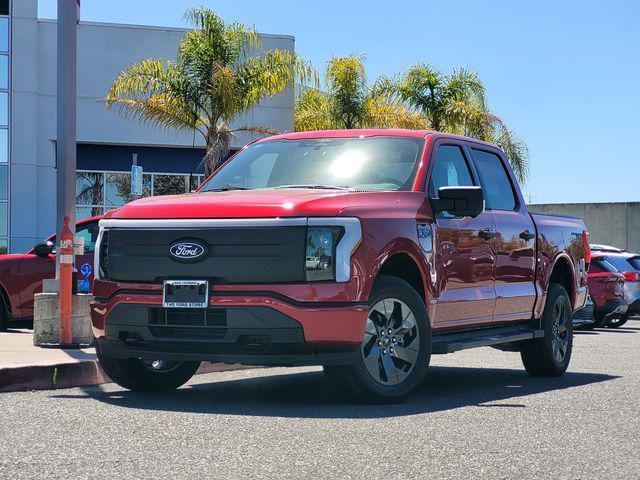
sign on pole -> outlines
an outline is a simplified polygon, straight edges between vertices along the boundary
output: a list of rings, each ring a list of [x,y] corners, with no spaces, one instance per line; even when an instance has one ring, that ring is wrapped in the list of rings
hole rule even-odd
[[[131,195],[140,196],[143,194],[143,170],[142,166],[132,165],[131,174]]]

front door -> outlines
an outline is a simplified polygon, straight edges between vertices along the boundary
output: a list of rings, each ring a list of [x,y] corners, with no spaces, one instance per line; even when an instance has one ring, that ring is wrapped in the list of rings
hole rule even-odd
[[[33,311],[34,295],[42,291],[42,284],[44,279],[55,278],[55,253],[44,257],[31,252],[21,261],[19,274],[20,296],[19,315],[23,317],[32,317]],[[84,237],[84,254],[76,257],[77,278],[80,284],[84,279],[80,272],[84,264],[88,264],[93,268],[93,258],[98,231],[98,220],[82,222],[77,225],[76,237]],[[92,289],[93,271],[87,276],[88,292]],[[55,243],[56,239],[53,235],[49,240]]]
[[[435,229],[435,261],[437,299],[435,297],[435,313],[434,324],[439,328],[482,325],[491,323],[496,300],[494,281],[495,255],[493,245],[496,232],[493,216],[485,211],[475,218],[468,217],[456,218],[445,212],[436,216]],[[446,186],[470,186],[478,185],[461,146],[448,144],[438,146],[434,158],[427,193],[430,198],[437,198],[438,188]]]

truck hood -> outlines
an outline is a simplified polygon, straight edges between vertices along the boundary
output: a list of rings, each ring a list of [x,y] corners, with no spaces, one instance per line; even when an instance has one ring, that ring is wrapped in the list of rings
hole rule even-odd
[[[118,209],[107,213],[104,218],[125,219],[211,218],[253,218],[319,216],[340,216],[347,207],[351,216],[360,210],[389,208],[399,201],[396,192],[352,192],[340,190],[293,189],[257,189],[255,190],[238,190],[222,192],[212,192],[152,197],[136,200]]]

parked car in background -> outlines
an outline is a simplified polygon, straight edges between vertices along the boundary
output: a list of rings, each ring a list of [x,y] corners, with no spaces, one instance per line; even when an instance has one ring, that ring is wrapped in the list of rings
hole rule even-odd
[[[613,326],[617,325],[628,309],[628,304],[624,297],[624,277],[621,273],[607,271],[603,272],[595,272],[599,267],[593,267],[593,256],[592,262],[588,276],[588,282],[589,292],[593,302],[594,327]]]
[[[635,255],[624,251],[606,251],[595,249],[593,252],[589,272],[589,276],[595,279],[598,274],[605,280],[610,275],[614,273],[622,275],[624,280],[623,285],[623,296],[628,306],[627,311],[619,317],[612,318],[607,325],[616,328],[621,326],[626,323],[629,317],[640,314],[640,273],[630,261],[635,262]],[[591,282],[589,286],[591,291]]]
[[[293,133],[262,139],[241,150],[217,170],[196,193],[137,200],[107,214],[100,222],[91,315],[100,365],[117,384],[133,390],[167,390],[179,387],[195,373],[201,361],[272,365],[323,365],[326,376],[342,390],[365,402],[394,402],[402,399],[425,379],[431,355],[484,346],[519,352],[525,368],[531,375],[552,377],[564,374],[572,355],[572,313],[586,304],[589,247],[584,223],[578,218],[529,212],[504,153],[495,146],[469,138],[429,131],[389,130],[343,130],[337,131]]]
[[[33,316],[34,295],[42,291],[43,279],[55,278],[55,246],[56,238],[54,234],[37,244],[28,252],[24,254],[9,254],[0,256],[0,330],[5,330],[10,322],[31,320]],[[92,271],[95,245],[98,233],[98,222],[101,217],[92,217],[77,223],[76,228],[76,237],[84,237],[84,254],[76,257],[76,266],[78,270]],[[91,272],[86,280],[91,284],[93,276]]]

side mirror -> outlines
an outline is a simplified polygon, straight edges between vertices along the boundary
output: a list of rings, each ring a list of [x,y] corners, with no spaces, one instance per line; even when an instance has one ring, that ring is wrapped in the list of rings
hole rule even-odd
[[[440,187],[438,191],[439,198],[430,200],[435,213],[446,212],[456,217],[475,217],[484,211],[484,195],[481,187],[477,186],[450,186],[446,187]]]
[[[34,246],[34,253],[39,256],[44,257],[49,255],[53,253],[55,249],[55,244],[50,241],[44,241],[39,243]]]

